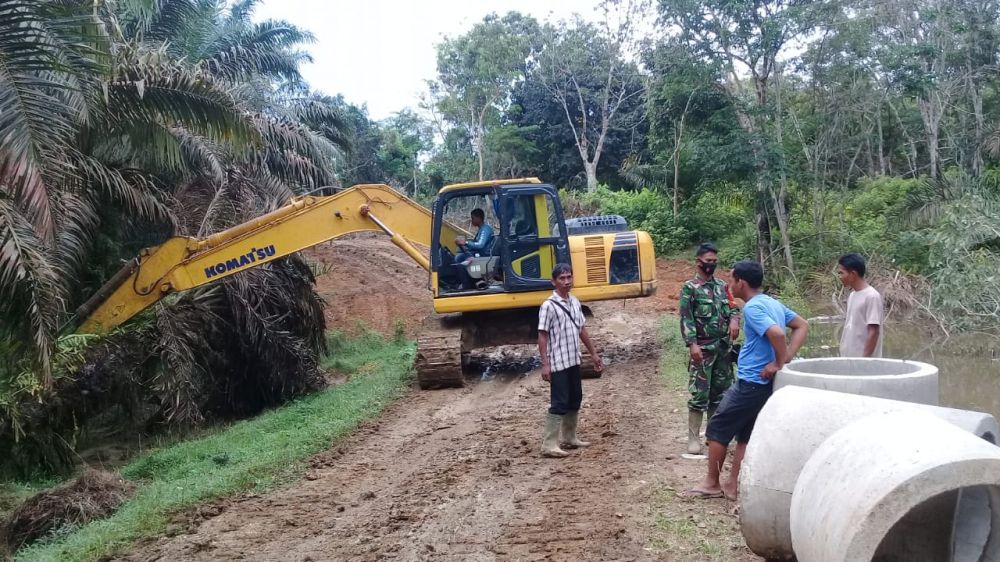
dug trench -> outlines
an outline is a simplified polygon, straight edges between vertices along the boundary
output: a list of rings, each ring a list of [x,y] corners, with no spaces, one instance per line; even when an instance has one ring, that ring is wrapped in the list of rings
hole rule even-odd
[[[217,502],[177,516],[166,535],[140,543],[117,559],[135,561],[178,560],[756,560],[744,546],[728,501],[687,499],[681,494],[703,474],[704,461],[682,460],[686,418],[683,389],[659,371],[673,366],[661,360],[659,331],[663,315],[675,311],[678,286],[691,272],[687,263],[660,262],[658,296],[649,299],[598,303],[593,307],[611,361],[603,378],[586,381],[580,431],[593,444],[565,459],[542,459],[538,454],[541,426],[547,405],[547,385],[521,354],[496,351],[492,357],[517,364],[521,373],[502,373],[488,380],[472,379],[465,388],[434,391],[410,390],[385,413],[327,451],[311,459],[303,481],[260,495],[246,495]],[[357,318],[378,331],[405,330],[410,335],[429,311],[425,272],[403,259],[390,243],[374,237],[330,243],[308,254],[316,263],[350,260],[347,267],[335,265],[318,279],[318,288],[328,302],[328,321],[337,328],[358,329]]]

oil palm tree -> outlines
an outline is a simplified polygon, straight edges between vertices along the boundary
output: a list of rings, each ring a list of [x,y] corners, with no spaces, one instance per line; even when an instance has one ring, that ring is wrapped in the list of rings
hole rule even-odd
[[[119,259],[132,256],[131,234],[139,232],[204,236],[279,206],[296,193],[335,182],[334,163],[346,148],[343,122],[327,98],[309,93],[297,69],[309,57],[300,50],[312,36],[284,22],[251,22],[252,0],[228,6],[224,0],[0,0],[0,345],[5,355],[0,377],[30,370],[48,387],[53,371],[67,368],[58,351],[60,323],[87,291],[83,270],[95,270],[98,284]],[[243,413],[317,386],[316,353],[323,341],[323,314],[308,267],[300,259],[293,257],[166,303],[127,337],[141,338],[159,359],[151,369],[148,360],[112,352],[113,342],[86,355],[91,365],[143,361],[133,378],[140,391],[161,401],[163,421],[197,422],[208,408]],[[75,414],[58,416],[36,408],[39,418],[75,420]],[[213,371],[233,374],[229,380],[205,382]],[[80,381],[67,376],[60,387],[73,392]],[[216,392],[197,393],[211,382]],[[212,325],[211,333],[189,327]],[[137,366],[119,366],[118,374]]]

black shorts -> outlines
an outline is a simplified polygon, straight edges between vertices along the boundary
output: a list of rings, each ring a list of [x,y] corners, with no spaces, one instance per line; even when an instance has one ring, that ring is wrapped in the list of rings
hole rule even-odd
[[[772,394],[773,384],[757,384],[738,379],[725,393],[718,408],[709,421],[706,432],[706,439],[728,445],[735,437],[738,443],[748,443],[758,414]]]

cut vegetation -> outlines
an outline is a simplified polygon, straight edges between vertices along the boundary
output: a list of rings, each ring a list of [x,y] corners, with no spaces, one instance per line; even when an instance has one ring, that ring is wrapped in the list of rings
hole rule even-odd
[[[352,374],[342,384],[198,439],[181,443],[147,454],[124,467],[120,473],[125,479],[138,485],[135,494],[111,517],[84,525],[76,530],[27,547],[18,552],[17,560],[92,560],[109,555],[139,539],[152,536],[164,530],[174,514],[201,503],[243,492],[255,492],[293,481],[303,473],[303,461],[349,433],[363,421],[378,415],[407,386],[414,348],[408,340],[386,338],[370,332],[354,340],[335,335],[330,338],[330,354],[325,360],[327,366]]]

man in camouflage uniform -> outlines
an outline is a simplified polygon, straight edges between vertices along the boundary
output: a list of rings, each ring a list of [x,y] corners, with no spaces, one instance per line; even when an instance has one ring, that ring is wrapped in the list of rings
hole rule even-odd
[[[697,275],[683,285],[680,295],[681,334],[690,351],[689,374],[689,390],[692,396],[688,403],[689,411],[688,454],[702,454],[702,445],[699,436],[705,410],[711,416],[722,399],[723,394],[733,382],[733,366],[730,352],[734,341],[739,336],[739,316],[728,284],[714,276],[718,258],[718,250],[713,244],[704,243],[696,250]]]

